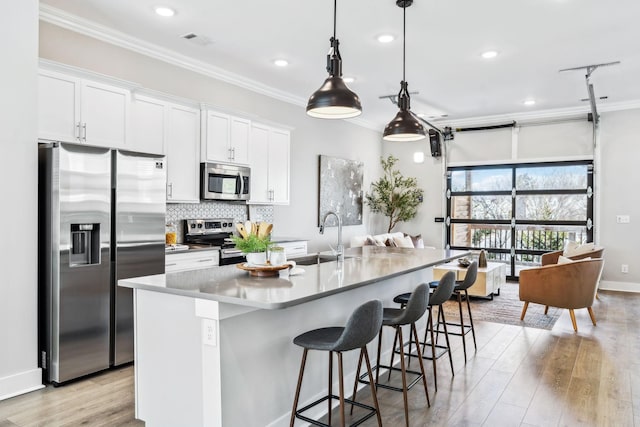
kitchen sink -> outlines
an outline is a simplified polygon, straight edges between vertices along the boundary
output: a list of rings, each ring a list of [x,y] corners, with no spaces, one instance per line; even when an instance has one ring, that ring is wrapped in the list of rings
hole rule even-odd
[[[291,259],[296,262],[296,265],[306,266],[319,264],[323,263],[337,260],[337,256],[333,255],[327,255],[314,254],[310,255]]]

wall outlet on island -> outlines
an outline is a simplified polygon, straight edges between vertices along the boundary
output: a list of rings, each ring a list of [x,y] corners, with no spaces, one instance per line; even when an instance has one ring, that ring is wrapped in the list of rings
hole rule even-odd
[[[621,267],[621,272],[624,273],[629,273],[629,266],[626,264],[622,264]]]
[[[216,320],[210,319],[202,319],[202,341],[203,345],[216,346],[217,342],[217,324]]]

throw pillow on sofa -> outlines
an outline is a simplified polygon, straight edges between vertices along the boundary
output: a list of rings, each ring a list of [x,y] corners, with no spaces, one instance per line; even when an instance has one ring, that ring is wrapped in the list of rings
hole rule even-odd
[[[393,240],[395,244],[395,246],[402,248],[413,248],[415,247],[413,242],[410,236],[406,236],[402,237],[394,236]]]
[[[583,259],[575,260],[561,255],[558,257],[558,261],[557,264],[564,264],[576,262],[587,261],[592,259],[591,257],[581,258]]]
[[[594,250],[595,246],[593,242],[582,244],[575,242],[571,241],[567,241],[564,248],[562,255],[566,257],[571,257],[581,255],[590,252]]]
[[[424,248],[424,242],[422,238],[421,234],[415,235],[417,236],[412,236],[404,232],[404,236],[410,238],[412,242],[414,248]]]

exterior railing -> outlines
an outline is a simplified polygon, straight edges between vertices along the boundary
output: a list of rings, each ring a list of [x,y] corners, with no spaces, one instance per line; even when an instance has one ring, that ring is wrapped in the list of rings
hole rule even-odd
[[[517,228],[515,234],[516,262],[516,268],[527,266],[540,265],[540,253],[560,250],[564,247],[564,243],[568,240],[582,243],[586,242],[587,236],[586,229],[579,227],[561,230],[543,226],[532,226],[528,228]],[[456,246],[465,246],[471,248],[486,249],[488,253],[488,258],[492,261],[509,263],[511,259],[510,253],[493,252],[492,249],[511,250],[511,243],[512,229],[508,226],[480,226],[473,224],[466,224],[464,232],[467,241],[465,245],[459,233]],[[517,253],[521,251],[534,251],[538,254],[524,253]]]

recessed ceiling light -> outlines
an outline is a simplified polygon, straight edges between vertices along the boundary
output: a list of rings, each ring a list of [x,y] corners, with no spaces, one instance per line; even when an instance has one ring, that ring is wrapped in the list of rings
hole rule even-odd
[[[395,38],[393,35],[387,34],[382,34],[377,37],[378,42],[383,43],[388,43],[392,42]]]
[[[413,155],[413,159],[415,163],[424,163],[425,159],[425,157],[424,152],[415,152]]]
[[[487,51],[482,53],[481,56],[485,59],[491,59],[497,57],[498,53],[499,52],[495,51],[491,50],[492,51]]]
[[[346,76],[342,78],[345,83],[352,83],[356,81],[356,77]]]
[[[289,65],[288,61],[284,59],[277,59],[273,61],[274,64],[279,67],[285,67]]]
[[[175,15],[175,10],[172,9],[168,7],[163,6],[159,6],[155,8],[156,15],[157,14],[164,17],[171,17]]]
[[[536,101],[533,99],[530,99],[526,100],[522,103],[526,106],[531,106],[536,104]]]

